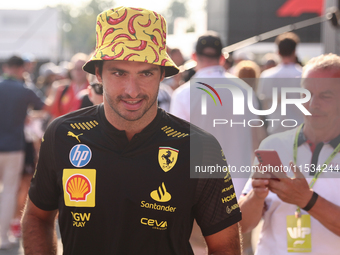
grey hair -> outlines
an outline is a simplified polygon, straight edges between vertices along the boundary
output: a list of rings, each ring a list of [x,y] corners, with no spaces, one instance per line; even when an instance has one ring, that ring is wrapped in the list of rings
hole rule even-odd
[[[338,70],[340,73],[340,56],[330,53],[328,54],[324,54],[313,58],[309,61],[307,63],[303,68],[302,77],[305,78],[308,72],[312,70],[314,71],[319,70]]]

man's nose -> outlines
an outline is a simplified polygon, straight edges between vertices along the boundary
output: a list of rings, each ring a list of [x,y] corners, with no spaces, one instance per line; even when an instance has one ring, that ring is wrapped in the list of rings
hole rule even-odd
[[[307,101],[307,105],[309,109],[318,109],[320,105],[320,101],[318,97],[316,95],[312,95],[310,100],[309,101],[308,103]]]
[[[131,75],[128,79],[125,85],[125,93],[132,97],[132,98],[136,98],[140,93],[141,91],[138,79],[138,77]]]

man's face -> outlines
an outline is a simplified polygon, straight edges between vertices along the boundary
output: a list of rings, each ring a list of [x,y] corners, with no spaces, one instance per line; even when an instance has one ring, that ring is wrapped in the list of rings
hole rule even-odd
[[[145,114],[156,113],[157,109],[157,99],[160,81],[164,79],[164,74],[161,74],[161,70],[159,66],[147,63],[140,62],[122,61],[113,60],[111,61],[104,61],[102,73],[101,77],[96,67],[96,75],[99,82],[102,82],[104,89],[104,103],[107,103],[113,111],[113,115],[128,121],[135,121],[141,119]]]
[[[306,77],[303,81],[302,86],[311,92],[311,97],[310,101],[304,104],[305,108],[313,115],[309,116],[305,116],[305,124],[315,130],[326,129],[332,127],[335,125],[340,126],[340,72],[333,70],[317,70],[315,71],[309,71]]]
[[[3,70],[7,73],[15,78],[19,80],[23,80],[23,76],[24,70],[25,72],[24,66],[13,66],[11,67],[7,67]]]

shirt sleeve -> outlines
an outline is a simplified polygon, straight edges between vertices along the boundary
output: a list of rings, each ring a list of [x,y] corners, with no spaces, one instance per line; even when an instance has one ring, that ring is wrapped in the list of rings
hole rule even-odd
[[[199,178],[196,190],[194,211],[197,222],[201,229],[204,236],[207,236],[218,232],[236,223],[241,220],[241,214],[234,189],[233,183],[229,171],[227,171],[222,178]],[[228,166],[221,148],[216,139],[209,139],[210,141],[204,141],[203,161],[203,165],[206,164],[214,166],[218,165],[221,166]]]
[[[188,88],[184,87],[184,88],[179,87],[179,88],[175,90],[171,97],[170,110],[169,112],[177,117],[178,117],[187,121],[190,121],[190,87]],[[186,85],[181,85],[184,86]]]
[[[33,90],[29,89],[28,88],[30,99],[30,104],[34,109],[35,110],[40,110],[44,107],[44,103],[41,99]]]
[[[40,150],[39,158],[36,170],[32,179],[29,191],[29,197],[34,204],[40,209],[48,211],[58,209],[58,202],[60,191],[57,181],[57,176],[55,166],[54,151],[53,147],[54,141],[54,125],[50,125],[45,134],[44,135]]]

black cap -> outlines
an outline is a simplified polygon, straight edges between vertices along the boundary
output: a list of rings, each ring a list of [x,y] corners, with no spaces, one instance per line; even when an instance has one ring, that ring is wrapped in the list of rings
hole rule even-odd
[[[197,42],[196,47],[196,54],[214,58],[220,57],[222,53],[222,43],[220,37],[217,35],[212,34],[208,34],[206,35],[200,36]],[[206,48],[210,48],[209,50],[205,50]]]

